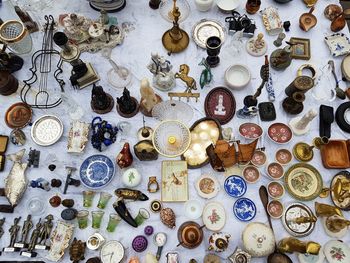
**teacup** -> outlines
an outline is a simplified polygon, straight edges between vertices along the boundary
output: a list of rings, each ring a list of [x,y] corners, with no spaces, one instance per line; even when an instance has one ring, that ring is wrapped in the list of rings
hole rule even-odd
[[[267,167],[267,173],[273,180],[277,180],[282,178],[284,174],[284,170],[281,164],[280,164],[276,162],[271,162]]]
[[[285,190],[282,184],[276,181],[273,181],[268,184],[267,188],[269,196],[274,199],[278,199],[282,198],[285,192]]]
[[[257,181],[260,177],[260,173],[258,169],[254,166],[252,165],[248,165],[243,169],[242,174],[247,183],[253,183],[257,182]]]
[[[269,202],[267,206],[267,210],[270,216],[275,219],[278,219],[282,217],[284,209],[283,204],[278,200],[273,200]]]

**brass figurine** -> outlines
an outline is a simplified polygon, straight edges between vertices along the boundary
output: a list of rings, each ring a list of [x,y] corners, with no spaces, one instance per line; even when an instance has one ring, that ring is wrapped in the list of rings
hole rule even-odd
[[[173,22],[173,27],[164,33],[162,38],[162,42],[165,49],[169,51],[170,55],[172,53],[178,53],[186,49],[189,43],[189,37],[187,33],[182,29],[179,26],[179,25],[178,21],[181,14],[180,10],[179,9],[176,5],[176,0],[173,0],[173,6],[172,15],[174,19]]]
[[[14,219],[14,224],[10,227],[9,231],[10,235],[10,243],[9,247],[12,248],[13,248],[16,241],[17,236],[19,231],[20,231],[20,226],[18,224],[21,218],[22,217],[18,217]]]
[[[312,223],[316,222],[317,221],[317,217],[313,216],[308,217],[304,216],[301,216],[296,218],[292,220],[290,220],[297,224]]]
[[[27,243],[27,239],[30,231],[33,227],[33,223],[31,219],[31,215],[28,215],[26,220],[24,221],[21,233],[22,233],[22,235],[19,243],[25,245]]]
[[[40,221],[36,224],[36,228],[33,231],[31,235],[30,242],[28,247],[28,251],[31,252],[34,250],[38,240],[40,232],[42,228],[41,219],[38,220]]]
[[[337,233],[344,229],[346,229],[349,225],[350,227],[350,221],[344,218],[337,215],[336,215],[326,218],[325,224],[329,231],[334,232],[332,233]]]
[[[310,241],[308,242],[304,242],[299,240],[295,238],[289,237],[290,238],[285,238],[281,240],[278,244],[278,250],[283,253],[289,253],[298,252],[304,254],[306,253],[314,255],[318,255],[321,245],[315,242]]]
[[[44,218],[47,220],[43,223],[41,231],[39,236],[40,238],[39,244],[45,246],[46,246],[46,240],[50,237],[51,231],[53,227],[53,221],[52,223],[53,217],[54,216],[50,214]]]
[[[119,188],[115,190],[115,195],[119,197],[119,198],[135,200],[143,201],[147,201],[149,198],[144,194],[140,191],[126,188]]]

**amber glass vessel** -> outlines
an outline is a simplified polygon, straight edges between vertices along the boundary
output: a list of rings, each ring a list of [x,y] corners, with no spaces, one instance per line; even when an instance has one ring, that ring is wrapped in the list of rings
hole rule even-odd
[[[261,1],[259,0],[247,0],[246,6],[246,10],[248,14],[254,14],[260,9]]]

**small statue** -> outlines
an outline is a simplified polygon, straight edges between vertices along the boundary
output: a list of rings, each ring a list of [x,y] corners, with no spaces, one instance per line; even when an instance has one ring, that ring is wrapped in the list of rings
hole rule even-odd
[[[151,60],[152,60],[147,67],[153,75],[153,83],[154,87],[162,91],[167,91],[171,89],[175,86],[175,80],[174,73],[171,71],[172,67],[171,63],[162,56],[160,56],[156,53],[152,53],[151,56]]]
[[[39,236],[40,238],[39,244],[44,245],[46,244],[46,240],[49,238],[51,231],[53,227],[53,222],[52,224],[53,217],[54,216],[50,214],[44,218],[47,220],[43,223],[41,231]]]
[[[117,110],[120,116],[127,118],[130,118],[136,115],[139,109],[139,104],[137,100],[134,97],[130,96],[130,93],[128,89],[124,88],[123,95],[119,98],[117,98]]]
[[[293,131],[294,134],[298,135],[302,135],[306,133],[310,130],[310,124],[313,119],[318,115],[318,112],[314,109],[310,109],[304,116],[300,117],[293,118],[289,123],[290,126]]]
[[[41,219],[38,220],[40,221],[36,224],[36,228],[33,231],[31,235],[30,242],[28,247],[28,251],[30,252],[34,250],[37,243],[42,226],[41,221]]]
[[[26,243],[28,236],[28,235],[30,231],[33,227],[33,224],[31,219],[31,215],[28,215],[26,220],[24,221],[22,229],[22,234],[20,242],[22,244],[26,244]]]
[[[267,45],[264,39],[263,40],[264,35],[261,33],[259,33],[256,38],[253,38],[247,41],[247,43],[246,48],[248,53],[253,56],[261,56],[265,54],[267,50]]]
[[[98,86],[94,84],[93,86],[91,100],[91,107],[93,111],[99,114],[103,114],[107,113],[111,111],[114,105],[114,101],[112,96],[104,91],[102,87],[103,86]]]
[[[20,226],[18,224],[21,218],[22,217],[18,217],[14,219],[14,224],[10,227],[9,231],[10,235],[10,243],[9,247],[14,247],[14,245],[16,241],[17,236],[20,229]]]
[[[188,76],[189,70],[190,72],[190,68],[188,65],[184,64],[183,64],[179,66],[181,67],[180,68],[179,72],[175,73],[175,78],[179,78],[185,83],[187,87],[185,91],[185,93],[192,93],[192,90],[197,90],[196,83],[196,82],[194,79],[194,78]]]
[[[0,239],[2,237],[4,233],[3,226],[5,221],[5,217],[1,219],[0,220]]]
[[[141,92],[140,110],[145,116],[152,117],[152,110],[154,106],[162,101],[161,97],[155,93],[151,86],[150,86],[149,82],[147,78],[145,78],[141,80],[140,94]]]
[[[80,260],[84,260],[85,258],[84,256],[86,247],[86,243],[80,240],[77,240],[75,237],[70,247],[69,252],[70,256],[70,260],[74,263],[78,263]]]
[[[100,12],[100,23],[103,25],[108,25],[109,21],[109,17],[107,12],[105,11],[107,10],[101,9]]]

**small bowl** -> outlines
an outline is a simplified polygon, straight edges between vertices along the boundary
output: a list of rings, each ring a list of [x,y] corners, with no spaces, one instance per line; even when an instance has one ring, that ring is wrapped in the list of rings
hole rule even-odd
[[[261,126],[255,123],[249,122],[248,122],[241,124],[239,127],[239,131],[240,135],[246,139],[253,140],[257,139],[261,137],[263,133],[263,130]]]
[[[224,78],[226,83],[229,88],[236,90],[240,90],[247,86],[251,79],[251,74],[249,70],[246,66],[240,64],[237,64],[230,66],[225,72]]]
[[[203,207],[202,203],[197,200],[193,200],[195,199],[191,200],[188,200],[184,205],[184,210],[187,218],[191,220],[195,220],[202,216],[203,208]]]
[[[283,197],[285,192],[284,186],[280,183],[277,181],[273,181],[268,184],[267,188],[269,196],[274,199],[279,199]]]
[[[284,169],[281,164],[280,164],[277,162],[271,162],[267,167],[267,173],[271,179],[272,178],[273,180],[277,180],[282,178],[284,174]]]
[[[282,165],[286,165],[290,163],[293,157],[292,153],[287,149],[280,149],[276,152],[275,157],[276,161]]]
[[[283,123],[274,123],[270,125],[268,129],[268,137],[274,142],[278,144],[285,144],[290,142],[293,137],[293,133],[290,127],[287,125]]]
[[[247,183],[256,183],[260,177],[260,173],[258,169],[254,166],[252,165],[248,165],[243,169],[242,174]]]
[[[265,152],[258,150],[256,151],[255,151],[251,160],[251,163],[256,166],[259,167],[263,166],[265,165],[267,161],[267,157],[265,153]]]
[[[269,202],[267,206],[267,210],[269,214],[272,218],[277,219],[281,218],[283,214],[284,208],[283,204],[278,200],[273,200]]]
[[[222,11],[224,13],[229,13],[235,9],[241,4],[241,0],[217,0],[216,3],[220,11]]]

